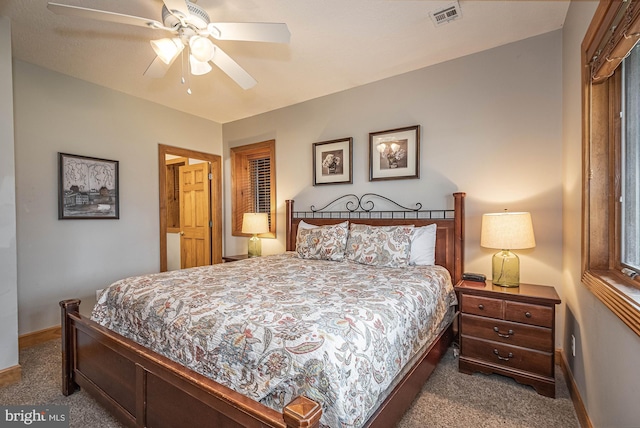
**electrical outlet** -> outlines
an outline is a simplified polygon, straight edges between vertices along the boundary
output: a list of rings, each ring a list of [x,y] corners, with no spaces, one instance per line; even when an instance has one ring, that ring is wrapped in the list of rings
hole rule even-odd
[[[572,356],[575,357],[576,355],[576,344],[575,337],[572,333],[571,338],[571,346]]]

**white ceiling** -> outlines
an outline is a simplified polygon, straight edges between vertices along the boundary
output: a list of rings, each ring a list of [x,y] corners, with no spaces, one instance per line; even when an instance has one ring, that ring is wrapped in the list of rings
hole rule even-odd
[[[200,0],[196,3],[208,12],[213,22],[285,22],[291,33],[291,43],[287,45],[266,43],[221,41],[215,42],[259,82],[254,88],[244,91],[217,68],[207,75],[187,77],[193,94],[186,94],[186,85],[181,84],[181,65],[178,59],[164,78],[158,79],[144,77],[143,73],[155,56],[148,40],[166,37],[166,32],[127,25],[56,15],[46,8],[47,0],[0,0],[0,16],[9,16],[12,22],[12,46],[14,58],[221,123],[232,121],[358,86],[561,28],[569,5],[569,1],[504,1],[460,0],[462,17],[449,23],[435,27],[428,14],[451,1],[415,0]],[[161,22],[162,0],[55,0],[62,3],[150,18]]]

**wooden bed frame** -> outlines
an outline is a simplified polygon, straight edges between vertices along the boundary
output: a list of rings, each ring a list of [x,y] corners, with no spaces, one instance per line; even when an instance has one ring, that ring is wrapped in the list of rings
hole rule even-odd
[[[272,427],[287,428],[318,427],[322,411],[320,404],[302,396],[296,398],[280,412],[267,407],[97,324],[79,313],[80,299],[71,299],[60,302],[62,319],[62,392],[66,396],[82,387],[128,427]],[[424,211],[403,208],[408,213],[399,218],[368,218],[379,214],[372,212],[373,203],[356,197],[357,203],[346,210],[346,215],[339,217],[322,209],[299,213],[293,211],[293,201],[287,201],[287,250],[294,249],[297,226],[301,219],[314,224],[332,224],[348,219],[352,222],[380,225],[399,224],[414,224],[418,226],[437,223],[436,262],[450,271],[454,283],[460,279],[463,271],[464,223],[464,193],[454,193],[455,210]],[[367,423],[365,427],[387,427],[395,425],[406,411],[454,338],[451,324],[432,345],[421,355]]]

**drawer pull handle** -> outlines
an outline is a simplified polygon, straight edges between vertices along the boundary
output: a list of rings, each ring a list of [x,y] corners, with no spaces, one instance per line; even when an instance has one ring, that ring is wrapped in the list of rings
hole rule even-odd
[[[493,329],[497,334],[500,337],[504,338],[508,338],[515,333],[514,332],[512,329],[509,329],[507,333],[502,333],[500,332],[498,327],[496,325]]]
[[[512,357],[513,359],[513,354],[510,352],[509,352],[507,357],[504,357],[500,355],[498,349],[494,349],[493,353],[496,355],[497,355],[498,359],[504,361],[509,361]]]
[[[526,318],[531,318],[532,314],[531,313],[527,311],[525,314]]]
[[[483,304],[479,304],[478,307],[481,311],[482,310],[484,309],[484,305]]]

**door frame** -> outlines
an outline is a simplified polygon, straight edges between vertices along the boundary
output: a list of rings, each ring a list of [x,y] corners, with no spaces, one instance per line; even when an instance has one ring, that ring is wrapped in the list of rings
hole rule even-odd
[[[159,188],[159,212],[160,246],[160,272],[165,272],[167,269],[167,227],[166,178],[166,155],[171,155],[207,161],[211,164],[211,172],[213,176],[211,183],[211,190],[210,199],[212,226],[210,230],[211,234],[211,258],[212,264],[222,262],[222,160],[221,156],[178,147],[169,146],[162,144],[158,144]]]

